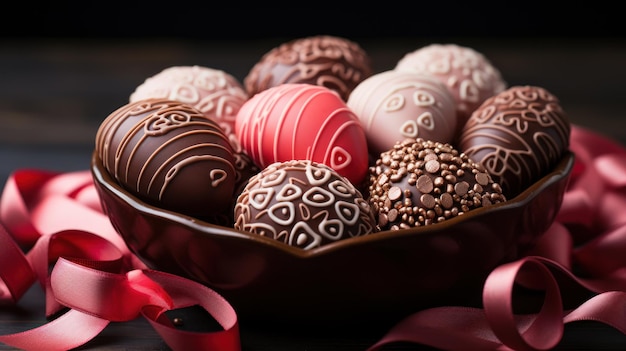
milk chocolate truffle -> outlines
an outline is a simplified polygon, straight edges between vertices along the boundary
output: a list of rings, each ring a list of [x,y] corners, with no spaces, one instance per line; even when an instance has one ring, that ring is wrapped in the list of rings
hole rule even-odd
[[[370,153],[377,155],[384,151],[391,149],[396,142],[408,138],[420,138],[448,143],[453,141],[456,125],[456,103],[446,86],[438,80],[428,75],[410,72],[392,70],[374,74],[355,87],[346,104],[353,110],[364,126],[368,141]]]
[[[160,98],[183,102],[196,108],[206,116],[216,122],[225,130],[226,134],[232,133],[237,112],[248,97],[243,87],[235,77],[221,70],[195,65],[193,66],[175,66],[169,67],[148,78],[133,91],[129,98],[130,102],[152,98]]]
[[[236,189],[234,193],[238,194],[237,189],[242,189],[250,176],[261,170],[244,151],[239,144],[238,138],[234,134],[234,126],[237,113],[248,97],[242,85],[235,77],[225,71],[197,65],[192,66],[175,66],[169,67],[148,78],[134,90],[129,99],[132,102],[153,98],[167,99],[181,102],[192,106],[200,111],[205,116],[211,120],[218,123],[228,137],[234,151],[236,175]]]
[[[475,162],[449,144],[417,138],[409,139],[396,143],[392,149],[382,153],[380,157],[370,169],[369,201],[377,218],[379,230],[394,230],[435,224],[463,214],[474,209],[506,201],[500,186],[494,181],[480,163]]]
[[[498,69],[481,53],[471,48],[453,44],[431,44],[408,53],[397,62],[395,70],[412,71],[432,75],[448,86],[457,103],[457,132],[460,130],[475,109],[479,107],[484,100],[504,90],[507,85]]]
[[[291,83],[270,88],[251,97],[241,108],[236,119],[236,134],[244,150],[261,169],[273,163],[296,159],[313,161],[326,164],[355,184],[361,184],[366,178],[369,161],[367,142],[365,132],[358,118],[337,93],[328,88],[316,85]]]
[[[324,86],[335,91],[346,101],[351,92],[358,83],[372,74],[370,59],[366,52],[356,43],[344,38],[324,35],[319,35],[291,40],[272,49],[264,55],[252,68],[244,80],[244,85],[247,92],[251,96],[271,87],[286,83],[303,83]]]
[[[557,97],[542,87],[530,86],[514,86],[486,100],[472,115],[464,127],[459,140],[459,149],[477,162],[481,162],[495,180],[500,183],[507,197],[512,198],[550,171],[563,156],[568,147],[571,128],[568,118]]]
[[[284,162],[277,162],[268,166],[252,178],[238,199],[235,209],[235,221],[234,228],[275,239],[286,244],[307,250],[315,248],[344,239],[371,234],[375,229],[375,220],[370,206],[359,191],[345,178],[326,165],[308,160],[291,160]]]
[[[207,118],[198,110],[181,102],[164,99],[150,99],[133,102],[121,107],[109,115],[101,124],[96,135],[96,152],[108,173],[130,192],[147,202],[161,208],[200,218],[211,218],[224,211],[230,211],[236,179],[233,150],[224,132],[217,123]]]

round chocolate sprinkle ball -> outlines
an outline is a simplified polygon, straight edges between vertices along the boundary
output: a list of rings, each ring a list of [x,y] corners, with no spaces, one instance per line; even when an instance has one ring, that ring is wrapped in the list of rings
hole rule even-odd
[[[473,209],[507,201],[499,184],[494,182],[483,166],[473,161],[449,144],[417,138],[397,142],[393,148],[380,154],[374,165],[369,168],[369,201],[377,218],[379,230],[396,230],[434,224],[463,214]]]

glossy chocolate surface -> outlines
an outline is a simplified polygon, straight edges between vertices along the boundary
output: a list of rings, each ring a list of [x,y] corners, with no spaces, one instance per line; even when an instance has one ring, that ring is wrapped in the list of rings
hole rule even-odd
[[[216,122],[206,118],[199,110],[180,102],[164,99],[147,99],[127,104],[112,112],[101,124],[97,132],[95,145],[97,154],[107,172],[128,191],[144,200],[163,208],[208,219],[220,213],[229,213],[237,179],[234,152],[226,135]]]
[[[342,240],[309,250],[303,250],[266,237],[212,224],[148,204],[121,187],[106,171],[96,154],[92,160],[93,178],[105,212],[133,252],[152,267],[190,277],[213,287],[232,303],[242,320],[258,319],[264,323],[285,322],[316,323],[320,325],[343,322],[360,323],[394,321],[418,309],[444,304],[466,303],[468,298],[479,300],[484,279],[499,264],[520,257],[551,225],[560,207],[574,160],[573,153],[566,153],[553,170],[516,197],[492,206],[478,209],[434,225],[380,233]]]
[[[502,187],[506,196],[513,197],[553,168],[567,150],[569,145],[570,125],[567,115],[560,105],[558,98],[542,87],[530,86],[514,86],[486,100],[472,115],[464,127],[459,140],[459,149],[477,162],[481,162],[491,175]]]
[[[396,142],[409,138],[420,138],[448,143],[453,141],[457,121],[456,114],[456,102],[446,86],[438,80],[430,76],[413,72],[397,71],[392,70],[378,73],[369,77],[358,85],[353,91],[346,103],[355,113],[362,123],[366,132],[370,153],[377,155],[392,148]]]
[[[324,86],[337,92],[345,102],[356,85],[364,79],[371,75],[373,71],[369,57],[365,51],[355,42],[344,38],[325,35],[318,35],[309,37],[294,39],[270,50],[254,65],[244,80],[244,85],[247,93],[251,96],[271,87],[286,83],[303,83]]]
[[[238,139],[234,132],[237,113],[248,97],[243,85],[232,75],[222,70],[196,65],[191,66],[170,66],[149,77],[132,92],[129,98],[130,103],[148,99],[167,99],[181,102],[194,107],[205,116],[215,122],[223,129],[229,140],[234,151],[236,175],[236,184],[235,197],[240,191],[249,177],[259,171],[258,167],[242,149]]]
[[[273,164],[264,169],[250,180],[239,197],[235,209],[235,219],[234,228],[275,239],[286,244],[307,250],[348,238],[356,237],[373,233],[376,227],[372,209],[362,195],[348,180],[326,165],[306,160],[293,160]]]
[[[426,140],[419,138],[406,140],[397,143],[390,150],[383,152],[370,169],[369,195],[368,199],[377,215],[380,230],[395,230],[436,224],[467,213],[481,207],[485,207],[506,201],[499,184],[495,183],[482,165],[471,160],[465,154],[461,153],[450,144]]]
[[[298,83],[292,83],[273,87],[256,94],[244,103],[237,116],[235,126],[235,132],[243,149],[259,167],[263,168],[273,163],[294,160],[309,160],[325,164],[347,178],[354,184],[361,184],[367,174],[368,162],[368,148],[365,132],[356,115],[334,91],[322,86]]]

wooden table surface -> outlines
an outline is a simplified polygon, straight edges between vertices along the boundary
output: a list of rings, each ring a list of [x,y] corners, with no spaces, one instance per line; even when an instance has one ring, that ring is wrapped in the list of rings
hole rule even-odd
[[[111,112],[127,102],[131,92],[148,77],[167,67],[175,65],[199,65],[225,70],[241,80],[263,53],[282,42],[284,38],[272,38],[235,41],[154,38],[147,40],[117,40],[40,39],[34,40],[3,39],[0,48],[0,187],[15,169],[34,168],[63,171],[88,169],[96,131],[101,121]],[[469,38],[459,37],[438,40],[472,47],[486,55],[501,72],[509,85],[540,85],[558,96],[572,123],[590,128],[626,145],[626,118],[623,114],[626,109],[626,41],[618,37],[554,38],[517,38],[514,42],[501,38]],[[355,334],[346,332],[317,332],[304,335],[279,330],[263,329],[253,325],[241,325],[243,350],[364,350],[387,331],[380,329]],[[167,346],[143,319],[126,323],[113,323],[81,350],[168,350]],[[626,350],[626,336],[606,326],[587,322],[568,325],[559,350]],[[43,295],[38,286],[34,286],[16,307],[0,307],[0,335],[20,331],[42,323]],[[359,39],[362,46],[371,55],[376,71],[388,70],[406,53],[433,42],[423,37],[394,39],[390,38]],[[403,350],[425,350],[429,348],[414,346],[397,347]],[[0,343],[0,349],[11,349]]]

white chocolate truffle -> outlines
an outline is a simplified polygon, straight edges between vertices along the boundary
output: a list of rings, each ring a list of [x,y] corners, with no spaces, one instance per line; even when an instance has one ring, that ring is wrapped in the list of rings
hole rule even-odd
[[[365,128],[370,152],[375,156],[393,147],[396,142],[409,138],[415,139],[419,137],[444,143],[452,142],[456,128],[456,105],[453,97],[445,85],[438,80],[430,76],[417,73],[391,70],[375,74],[362,82],[356,87],[348,99],[347,104],[356,114]]]
[[[408,53],[396,63],[395,70],[410,71],[432,75],[448,86],[457,103],[457,132],[461,129],[474,110],[480,106],[486,99],[504,90],[507,85],[498,69],[482,54],[471,48],[453,44],[432,44]]]
[[[236,116],[239,110],[248,97],[241,83],[233,76],[221,70],[199,66],[174,66],[165,69],[151,77],[147,78],[130,96],[130,102],[153,98],[162,98],[181,102],[192,106],[201,112],[207,117],[217,122],[227,135],[233,133]]]

